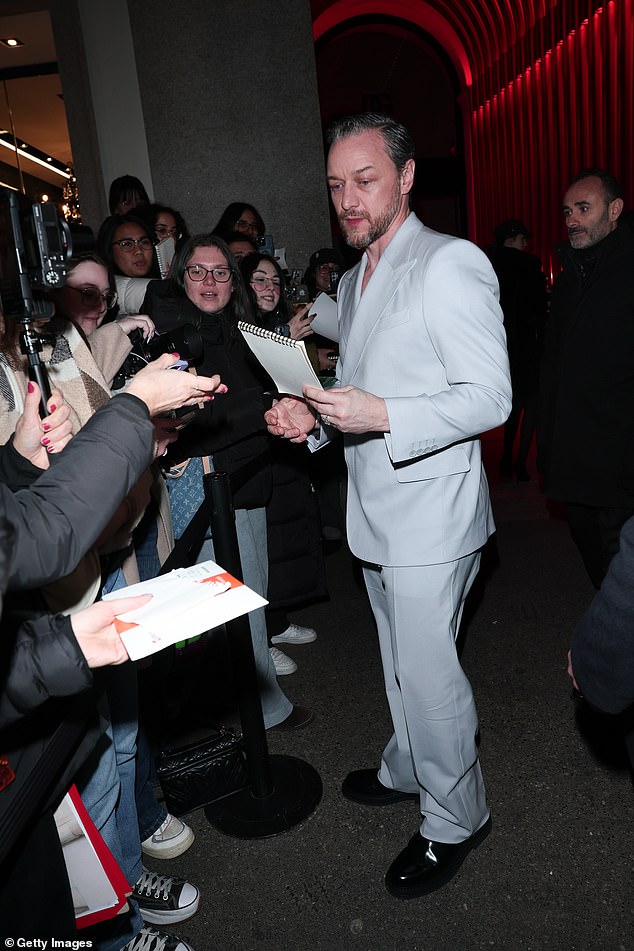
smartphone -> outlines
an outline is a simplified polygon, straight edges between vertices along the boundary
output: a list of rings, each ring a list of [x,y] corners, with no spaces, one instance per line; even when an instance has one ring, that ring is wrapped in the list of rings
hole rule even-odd
[[[255,240],[259,251],[272,257],[274,256],[275,248],[273,237],[269,234],[264,234],[266,235],[260,236]]]

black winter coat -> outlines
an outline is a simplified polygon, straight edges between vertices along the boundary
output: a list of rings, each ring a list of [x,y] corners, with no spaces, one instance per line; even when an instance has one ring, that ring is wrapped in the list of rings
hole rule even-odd
[[[621,531],[619,551],[612,560],[600,590],[574,632],[572,643],[572,665],[574,674],[583,694],[592,705],[607,713],[616,714],[623,712],[634,703],[634,589],[632,585],[634,574],[634,518],[630,518]]]
[[[538,386],[539,366],[546,319],[547,303],[546,280],[538,257],[515,248],[496,246],[488,253],[498,279],[500,291],[500,305],[503,312],[514,400],[535,394]]]
[[[154,322],[157,330],[162,333],[189,323],[197,328],[203,339],[203,358],[196,368],[201,375],[219,374],[223,383],[228,386],[228,394],[219,394],[201,410],[182,432],[168,454],[168,463],[175,463],[193,456],[212,455],[215,469],[228,472],[232,479],[233,500],[236,508],[253,508],[265,506],[269,500],[272,486],[269,453],[269,438],[264,420],[265,398],[258,374],[258,367],[237,328],[231,327],[224,316],[203,314],[170,280],[149,283],[143,306]]]
[[[564,269],[554,285],[540,384],[540,416],[538,430],[539,468],[544,473],[546,493],[551,498],[600,507],[629,507],[634,505],[634,233],[622,225],[588,251],[596,258],[589,276],[584,280],[578,266],[580,260],[587,262],[588,252],[575,252],[568,246],[562,250]]]
[[[91,419],[29,489],[12,494],[6,484],[0,485],[0,609],[2,613],[0,640],[0,753],[6,756],[17,778],[0,792],[0,861],[4,860],[17,838],[36,813],[56,805],[66,790],[76,770],[96,742],[99,734],[91,672],[74,637],[69,618],[36,613],[30,619],[14,616],[1,599],[7,588],[26,590],[36,588],[68,573],[101,534],[115,510],[151,462],[153,430],[145,405],[131,395],[116,396]],[[10,446],[0,448],[0,477],[12,486],[28,481],[28,466]]]

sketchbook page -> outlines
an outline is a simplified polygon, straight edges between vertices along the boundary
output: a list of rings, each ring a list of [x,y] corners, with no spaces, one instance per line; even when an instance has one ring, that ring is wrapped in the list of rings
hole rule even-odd
[[[62,848],[73,899],[77,928],[83,928],[114,916],[127,909],[127,897],[132,890],[88,814],[76,788],[72,786],[56,811],[54,816]]]
[[[177,642],[197,635],[266,605],[267,601],[228,573],[213,561],[208,561],[186,568],[178,568],[167,574],[114,591],[105,596],[103,600],[149,593],[154,597],[145,606],[116,618],[115,624],[131,659],[136,660],[153,654]]]
[[[310,308],[309,313],[314,316],[310,327],[319,334],[337,343],[339,339],[339,333],[337,303],[328,295],[322,292],[315,299]]]
[[[307,385],[323,388],[313,368],[307,353],[304,342],[280,335],[245,322],[239,322],[238,326],[251,350],[275,383],[278,392],[302,396],[302,386]]]
[[[167,276],[175,251],[175,241],[170,235],[158,243],[155,247],[155,252],[162,279]]]

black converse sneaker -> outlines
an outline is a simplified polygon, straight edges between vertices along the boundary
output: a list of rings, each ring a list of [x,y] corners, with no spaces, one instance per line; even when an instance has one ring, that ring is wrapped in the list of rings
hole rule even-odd
[[[143,869],[143,873],[133,888],[133,897],[137,900],[141,914],[145,922],[156,924],[171,924],[186,920],[193,916],[199,908],[200,896],[198,888],[189,882]]]
[[[150,927],[145,927],[120,951],[193,951],[193,949],[187,942],[175,935],[169,934]]]

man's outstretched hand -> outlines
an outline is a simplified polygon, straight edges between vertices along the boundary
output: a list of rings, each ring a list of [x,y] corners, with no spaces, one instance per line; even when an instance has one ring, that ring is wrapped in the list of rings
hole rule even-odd
[[[284,438],[296,443],[300,443],[306,441],[308,434],[316,427],[317,415],[310,408],[303,399],[293,396],[284,396],[283,398],[275,402],[270,410],[266,411],[265,415],[268,431],[273,435]]]

